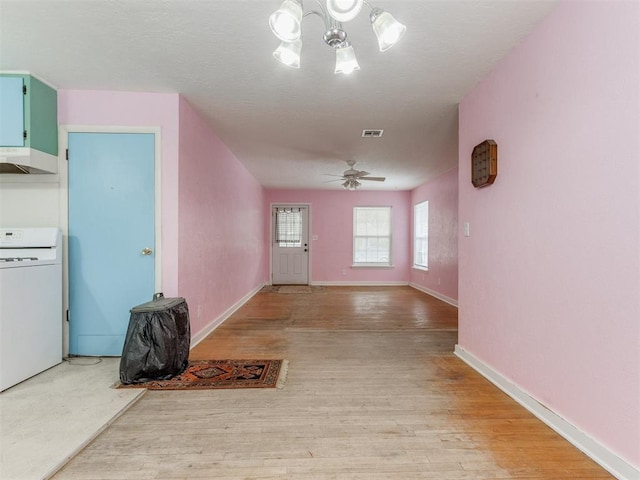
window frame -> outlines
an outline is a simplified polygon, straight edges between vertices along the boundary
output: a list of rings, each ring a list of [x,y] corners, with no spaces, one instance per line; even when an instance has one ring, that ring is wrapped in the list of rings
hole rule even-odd
[[[392,206],[386,205],[380,206],[353,206],[353,213],[352,224],[353,228],[352,235],[353,239],[352,248],[352,268],[389,268],[393,267],[392,260],[392,237],[393,227]],[[357,240],[362,238],[377,238],[388,239],[388,261],[384,262],[356,262],[356,244]],[[384,210],[388,212],[388,235],[357,235],[358,212],[368,210]]]
[[[413,205],[413,238],[412,267],[416,269],[428,271],[429,257],[429,200],[425,200]],[[419,262],[417,258],[418,254],[418,242],[420,241],[424,242],[423,257],[424,264]],[[418,223],[425,221],[425,233],[420,235],[418,233]],[[417,218],[421,213],[425,218]]]

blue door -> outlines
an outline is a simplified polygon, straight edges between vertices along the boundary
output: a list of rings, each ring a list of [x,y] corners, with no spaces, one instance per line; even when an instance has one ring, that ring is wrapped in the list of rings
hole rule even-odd
[[[121,356],[131,308],[152,299],[155,283],[154,169],[155,165],[154,134],[104,133],[70,133],[68,138],[69,158],[69,352],[74,355]]]

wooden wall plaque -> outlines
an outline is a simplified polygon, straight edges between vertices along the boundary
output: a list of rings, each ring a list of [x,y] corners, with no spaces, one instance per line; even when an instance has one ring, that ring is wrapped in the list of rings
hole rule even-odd
[[[471,157],[471,180],[475,188],[485,187],[494,183],[497,176],[497,144],[494,140],[488,139],[479,144],[474,147]]]

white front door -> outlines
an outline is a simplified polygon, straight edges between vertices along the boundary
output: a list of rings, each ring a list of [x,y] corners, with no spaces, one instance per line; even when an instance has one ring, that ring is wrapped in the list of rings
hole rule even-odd
[[[272,207],[272,284],[276,285],[289,284],[308,285],[309,243],[308,225],[309,221],[309,206],[276,205]]]

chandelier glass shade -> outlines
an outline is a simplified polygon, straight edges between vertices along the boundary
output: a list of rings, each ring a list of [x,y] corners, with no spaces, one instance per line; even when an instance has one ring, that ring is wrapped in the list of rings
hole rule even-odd
[[[295,68],[300,68],[300,54],[302,46],[302,41],[299,39],[292,42],[282,42],[278,48],[273,53],[274,57],[283,64]]]
[[[406,26],[396,21],[392,15],[379,8],[374,8],[365,0],[327,0],[324,4],[319,0],[314,0],[320,10],[311,10],[304,12],[302,0],[284,0],[278,9],[269,17],[269,24],[272,31],[282,42],[278,48],[273,54],[276,59],[285,65],[295,68],[300,68],[300,58],[302,47],[302,36],[301,25],[304,18],[310,15],[316,15],[322,18],[325,29],[323,40],[329,46],[335,49],[336,55],[336,63],[334,73],[342,73],[347,74],[360,69],[351,43],[347,38],[347,34],[342,26],[342,22],[347,22],[355,18],[361,11],[364,5],[368,6],[371,10],[369,17],[373,30],[377,38],[380,51],[385,51],[397,43],[406,31]]]
[[[327,0],[326,5],[327,13],[338,22],[347,22],[353,20],[360,12],[364,4],[364,0]]]
[[[301,38],[301,25],[303,14],[302,5],[296,0],[284,0],[279,9],[270,16],[269,20],[270,28],[277,37],[284,42],[292,42]]]
[[[373,29],[377,37],[380,51],[383,52],[395,45],[404,34],[406,30],[406,26],[396,21],[394,17],[388,12],[376,8],[371,11],[370,18]]]
[[[356,70],[360,69],[359,65],[355,56],[355,52],[349,41],[345,43],[336,49],[336,64],[335,68],[334,73],[341,73],[348,74]]]

